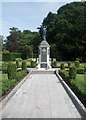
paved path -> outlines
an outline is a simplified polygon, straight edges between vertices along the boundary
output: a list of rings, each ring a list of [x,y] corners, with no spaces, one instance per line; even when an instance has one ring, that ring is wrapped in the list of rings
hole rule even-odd
[[[69,97],[58,79],[54,74],[32,74],[24,83],[19,89],[7,103],[3,110],[2,109],[3,117],[4,118],[80,118],[80,116],[77,110]]]

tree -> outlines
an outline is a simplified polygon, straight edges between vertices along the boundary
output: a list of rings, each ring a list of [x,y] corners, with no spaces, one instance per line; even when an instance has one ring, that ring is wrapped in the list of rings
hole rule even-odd
[[[7,38],[7,42],[6,45],[7,43],[7,48],[10,52],[14,52],[18,51],[19,47],[18,42],[18,28],[13,27],[11,28],[10,29],[10,34]]]

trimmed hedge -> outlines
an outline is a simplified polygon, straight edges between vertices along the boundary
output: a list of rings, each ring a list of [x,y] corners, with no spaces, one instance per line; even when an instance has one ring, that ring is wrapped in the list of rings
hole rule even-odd
[[[57,67],[57,61],[52,61],[51,64],[52,67],[55,68]]]
[[[68,67],[71,67],[71,62],[69,60],[68,64]]]
[[[5,74],[7,73],[7,63],[2,63],[2,73]]]
[[[2,61],[13,61],[17,58],[21,58],[21,53],[8,52],[4,53],[3,51],[2,56]]]
[[[85,69],[83,68],[77,68],[77,73],[80,74],[84,74],[85,73]]]
[[[22,70],[25,70],[27,68],[26,63],[26,61],[24,59],[22,62]]]
[[[16,60],[16,65],[18,69],[20,67],[19,62],[20,61]]]
[[[69,70],[69,75],[70,79],[75,79],[76,77],[77,71],[76,67],[70,67]]]
[[[66,69],[65,68],[64,63],[61,63],[60,68],[62,70]]]
[[[9,62],[7,66],[7,69],[8,79],[15,79],[16,77],[17,67],[16,69],[16,64],[15,64],[11,62]]]
[[[77,59],[75,62],[75,67],[79,68],[80,64],[80,63]]]

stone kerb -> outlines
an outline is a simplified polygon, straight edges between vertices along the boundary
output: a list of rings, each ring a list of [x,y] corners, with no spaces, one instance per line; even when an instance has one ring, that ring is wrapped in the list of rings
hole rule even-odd
[[[65,82],[62,78],[57,72],[56,70],[55,73],[58,78],[62,84],[64,88],[68,94],[75,105],[77,109],[81,115],[83,119],[84,120],[86,120],[86,109],[79,99],[78,98],[74,93]]]

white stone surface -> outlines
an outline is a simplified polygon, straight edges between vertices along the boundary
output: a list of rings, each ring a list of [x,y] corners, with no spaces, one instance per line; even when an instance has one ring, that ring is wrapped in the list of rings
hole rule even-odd
[[[23,84],[18,90],[7,103],[3,110],[2,109],[2,114],[3,118],[81,118],[81,117],[71,100],[70,98],[64,89],[57,77],[53,74],[32,74]]]

